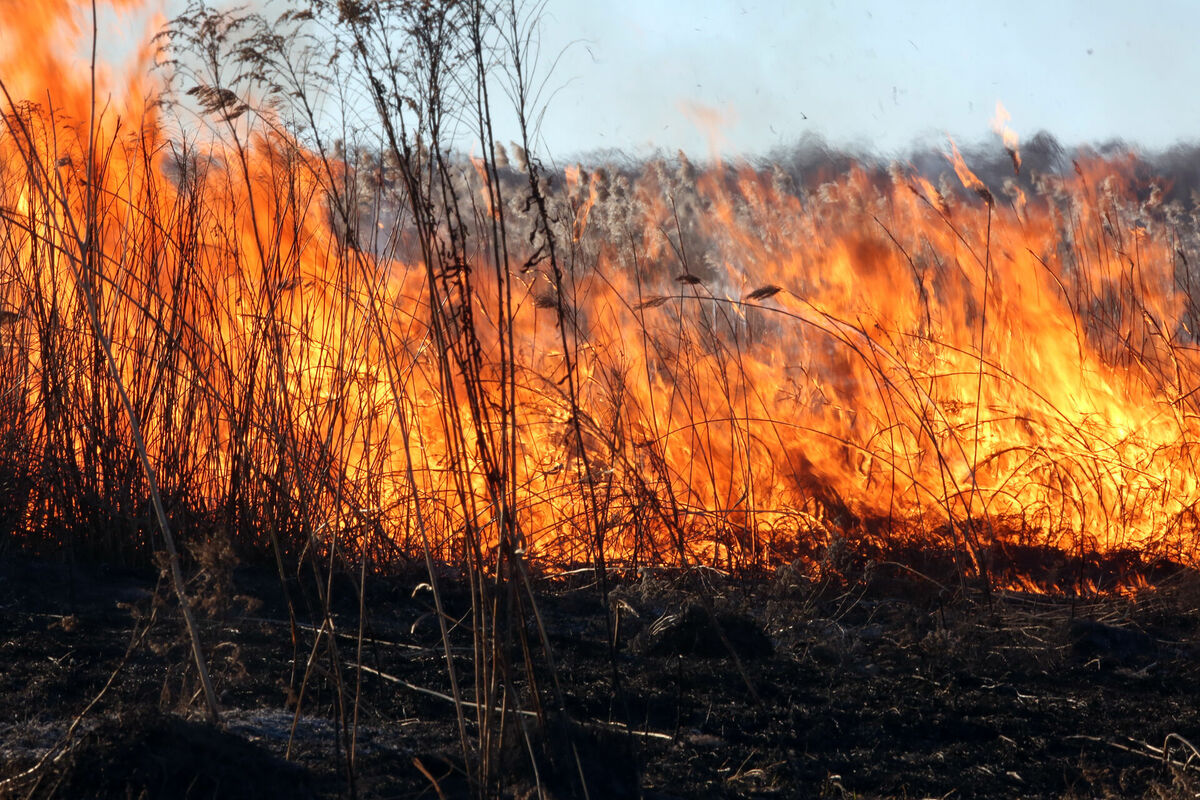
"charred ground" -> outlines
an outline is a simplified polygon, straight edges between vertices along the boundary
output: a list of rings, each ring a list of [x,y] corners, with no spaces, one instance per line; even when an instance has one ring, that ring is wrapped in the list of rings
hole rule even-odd
[[[536,749],[540,781],[550,797],[572,797],[579,771],[563,742],[573,741],[592,797],[1191,797],[1200,787],[1192,743],[1200,739],[1200,576],[1181,570],[1133,598],[1092,599],[994,593],[989,601],[902,568],[876,563],[871,569],[835,573],[793,568],[738,581],[709,570],[670,574],[647,571],[614,584],[610,592],[617,647],[612,651],[600,594],[588,573],[539,581],[534,596],[550,641],[564,708],[520,715],[503,748],[500,796],[537,796],[529,752]],[[319,593],[315,582],[288,581],[298,624],[292,626],[279,577],[259,568],[237,568],[223,580],[199,579],[192,586],[209,601],[202,634],[225,714],[221,728],[204,722],[181,621],[154,573],[11,558],[0,567],[0,775],[7,779],[0,797],[338,797],[370,797],[464,797],[457,724],[445,664],[426,576],[368,578],[362,595],[348,576],[328,584],[337,637],[318,636],[303,610]],[[468,592],[447,572],[439,586],[448,616],[461,619],[469,609]],[[469,649],[452,653],[465,674]],[[352,769],[345,754],[354,735]]]

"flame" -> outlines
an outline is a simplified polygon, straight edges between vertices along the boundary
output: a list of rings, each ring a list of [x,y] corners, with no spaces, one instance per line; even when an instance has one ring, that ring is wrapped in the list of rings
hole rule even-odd
[[[535,256],[529,199],[479,159],[465,160],[459,180],[481,204],[476,226],[485,231],[502,210],[514,231],[512,255],[499,271],[483,250],[470,269],[476,293],[440,326],[475,326],[480,333],[481,381],[514,392],[516,412],[503,435],[516,437],[511,485],[527,554],[563,564],[588,560],[600,549],[609,562],[772,563],[816,552],[842,536],[877,543],[934,542],[967,554],[977,570],[1003,547],[1020,544],[1096,553],[1130,549],[1194,561],[1200,407],[1194,308],[1182,284],[1173,223],[1165,209],[1142,203],[1130,159],[1082,159],[1073,175],[1041,175],[1012,205],[998,204],[952,141],[949,162],[970,194],[962,195],[902,167],[883,175],[858,167],[817,187],[793,188],[778,170],[654,162],[637,175],[572,168],[550,200],[568,277],[564,284]],[[63,74],[61,29],[70,34],[71,5],[58,2],[55,27],[19,22],[5,33],[26,45],[0,62],[0,76],[17,102],[1,144],[0,204],[12,225],[2,264],[5,307],[24,309],[6,353],[21,371],[22,423],[30,453],[73,451],[72,469],[117,482],[128,464],[106,456],[129,434],[83,324],[84,288],[93,294],[164,481],[248,537],[266,537],[257,503],[282,516],[307,503],[318,510],[311,536],[385,553],[418,550],[417,510],[439,556],[461,557],[472,529],[493,549],[501,539],[494,482],[477,453],[487,426],[437,360],[427,267],[402,226],[357,226],[334,213],[329,197],[352,172],[386,184],[388,165],[348,153],[332,165],[275,126],[238,118],[251,135],[182,144],[143,103],[151,87],[137,76],[91,126],[92,86]],[[513,322],[513,364],[500,363],[503,341],[494,321],[507,314]],[[1017,145],[999,105],[997,123],[1018,168]],[[62,509],[30,502],[25,525]],[[499,275],[514,288],[511,307],[500,303]]]
[[[974,191],[991,206],[993,202],[993,196],[988,188],[966,164],[964,159],[953,139],[948,139],[952,150],[948,158],[953,167],[956,174],[963,186]]]
[[[999,100],[996,104],[996,114],[992,121],[992,130],[1002,137],[1003,144],[1012,161],[1015,173],[1020,174],[1021,160],[1018,136],[1008,125],[1011,116]]]

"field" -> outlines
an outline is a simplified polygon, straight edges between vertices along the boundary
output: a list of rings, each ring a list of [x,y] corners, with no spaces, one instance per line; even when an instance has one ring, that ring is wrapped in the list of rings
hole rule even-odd
[[[269,16],[193,5],[159,32],[127,75],[78,55],[98,26],[87,6],[55,5],[57,26],[17,15],[10,32],[27,46],[0,59],[0,608],[6,632],[2,793],[109,796],[242,796],[289,791],[327,796],[1045,796],[1188,796],[1194,781],[1197,451],[1200,440],[1200,246],[1194,149],[1147,155],[1122,146],[1068,151],[1046,135],[886,162],[808,142],[759,162],[696,164],[685,155],[560,166],[533,147],[540,99],[536,8],[491,3],[312,2]],[[518,142],[499,143],[493,118],[500,98],[514,106]]]
[[[593,797],[775,797],[1186,798],[1200,789],[1191,739],[1200,720],[1197,577],[1182,574],[1139,602],[1006,596],[987,604],[952,599],[923,578],[881,568],[857,580],[784,571],[767,580],[732,581],[709,572],[641,577],[612,591],[622,622],[612,651],[594,587],[576,578],[539,581],[534,592],[555,658],[565,711],[545,710],[554,736],[538,745],[536,774],[523,735],[540,723],[530,710],[511,724],[496,756],[506,796],[581,796],[580,773]],[[357,593],[347,584],[332,603],[340,636],[325,643],[306,625],[292,642],[276,576],[246,568],[235,570],[228,588],[238,593],[200,622],[225,723],[218,729],[190,714],[200,688],[188,667],[188,642],[164,584],[155,591],[152,574],[125,570],[79,571],[25,560],[2,569],[0,616],[5,628],[0,753],[8,777],[44,761],[33,777],[5,786],[12,797],[346,797],[351,773],[357,797],[469,797],[453,707],[428,593],[414,590],[422,575],[373,581],[360,649]],[[469,611],[469,594],[461,584],[447,583],[442,600],[454,615]],[[727,640],[717,636],[705,609],[711,606]],[[454,654],[460,669],[469,670],[470,651]],[[336,649],[341,672],[326,668]]]

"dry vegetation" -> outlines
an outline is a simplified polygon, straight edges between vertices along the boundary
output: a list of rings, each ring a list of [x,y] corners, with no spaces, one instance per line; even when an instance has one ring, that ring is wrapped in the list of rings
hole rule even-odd
[[[750,741],[720,780],[724,795],[787,794],[797,786],[854,797],[841,773],[782,765],[816,743],[795,731],[820,719],[795,716],[787,682],[812,677],[846,703],[832,673],[850,663],[874,680],[863,652],[886,651],[889,687],[912,692],[898,676],[944,642],[979,652],[1033,635],[1044,645],[1017,655],[1024,676],[1085,667],[1092,634],[1104,639],[1097,663],[1169,682],[1192,676],[1191,617],[1181,612],[1153,641],[1170,650],[1155,673],[1146,642],[1074,627],[1075,605],[1055,605],[1048,623],[1019,603],[977,642],[967,632],[983,605],[947,626],[945,607],[1020,588],[1073,597],[1133,588],[1195,564],[1197,400],[1197,220],[1180,186],[1148,179],[1149,162],[1116,152],[1066,158],[1048,139],[979,169],[916,157],[904,167],[799,150],[762,165],[696,167],[684,157],[585,169],[547,167],[530,146],[552,69],[536,38],[539,8],[509,3],[310,0],[272,18],[193,5],[160,35],[169,85],[152,106],[110,107],[87,82],[40,101],[5,78],[0,185],[0,556],[159,567],[171,589],[120,601],[135,620],[128,651],[111,663],[168,669],[160,707],[194,711],[279,744],[245,708],[278,676],[296,725],[319,709],[338,757],[333,792],[384,791],[357,769],[361,714],[377,732],[394,709],[364,683],[389,683],[442,704],[449,725],[407,762],[426,796],[615,796],[684,776],[686,768],[647,747],[722,745],[693,705],[714,701],[742,727],[789,731],[786,747]],[[84,765],[77,724],[59,731],[45,758],[4,776],[0,791],[78,791],[61,759]],[[1168,776],[1137,773],[1138,791],[1185,791],[1190,761],[1161,754]],[[515,106],[522,142],[494,143],[493,102]],[[379,612],[412,614],[403,643],[370,633]],[[366,656],[374,641],[420,651],[420,666]],[[279,607],[256,616],[272,596],[236,565],[274,570]],[[736,685],[727,696],[683,680],[686,660],[700,659],[713,686]],[[677,666],[673,730],[653,690]],[[290,645],[291,662],[242,658],[269,639]],[[761,595],[729,588],[728,575],[776,582]],[[874,609],[906,631],[877,646]],[[286,765],[269,761],[275,786],[304,784]],[[107,680],[78,698],[88,711],[119,681]],[[63,635],[75,621],[74,598],[53,612]],[[187,741],[193,735],[157,718],[146,729]],[[179,638],[155,626],[166,610],[182,615]],[[52,612],[14,600],[23,624]],[[607,777],[597,764],[630,761],[629,775]],[[370,599],[376,582],[410,598]],[[778,762],[749,767],[763,746]]]

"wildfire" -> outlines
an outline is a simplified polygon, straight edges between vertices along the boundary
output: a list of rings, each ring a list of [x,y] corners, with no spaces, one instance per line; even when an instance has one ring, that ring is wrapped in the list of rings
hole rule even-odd
[[[430,288],[461,276],[431,273],[413,221],[389,200],[398,167],[383,157],[306,149],[274,119],[210,92],[197,98],[221,135],[206,140],[173,133],[141,104],[148,85],[134,80],[122,96],[102,99],[93,125],[90,84],[62,79],[61,48],[36,29],[0,63],[12,102],[0,150],[3,305],[22,314],[3,330],[8,436],[65,487],[136,485],[125,422],[82,320],[88,293],[95,300],[169,496],[237,535],[265,541],[267,519],[293,520],[311,542],[411,554],[427,543],[440,558],[463,557],[473,535],[488,549],[501,542],[510,498],[523,551],[542,560],[675,563],[768,564],[815,552],[838,537],[877,544],[923,542],[947,545],[981,570],[996,551],[1015,544],[1104,553],[1126,548],[1192,562],[1195,558],[1197,398],[1196,308],[1189,290],[1196,243],[1181,210],[1153,202],[1129,157],[1081,159],[1071,174],[1042,173],[988,187],[952,144],[951,162],[967,194],[907,167],[857,168],[819,185],[795,187],[784,170],[653,162],[638,173],[576,168],[546,195],[557,229],[542,232],[531,218],[530,182],[506,162],[461,159],[458,182],[476,259],[458,266],[475,292],[449,301]],[[55,514],[84,515],[87,497],[35,486],[17,498],[21,525],[37,531]],[[486,390],[482,404],[470,400],[463,374],[448,375],[437,344],[471,327],[479,340],[470,373]],[[491,435],[514,455],[503,479],[484,466]],[[333,199],[376,187],[351,219]],[[1019,173],[1018,145],[999,106],[996,125]],[[500,423],[486,407],[504,392],[515,410]],[[496,220],[506,220],[508,249],[495,248]],[[548,234],[558,247],[558,268],[544,260]],[[444,220],[432,240],[452,241]]]
[[[1007,125],[1012,116],[998,100],[996,106],[996,114],[992,122],[992,129],[1001,136],[1004,148],[1012,160],[1014,172],[1020,174],[1021,158],[1018,143],[1018,135]]]

